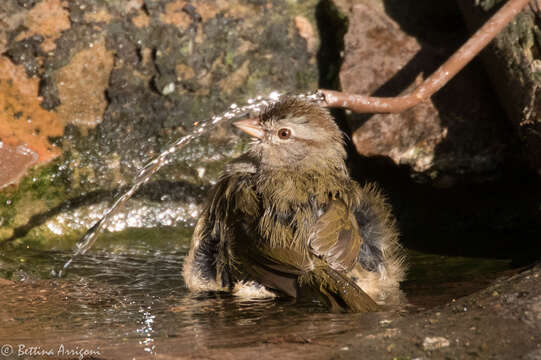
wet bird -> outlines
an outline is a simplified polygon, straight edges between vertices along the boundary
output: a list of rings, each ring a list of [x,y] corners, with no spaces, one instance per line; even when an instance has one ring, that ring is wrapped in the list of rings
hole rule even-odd
[[[346,156],[341,132],[328,111],[317,104],[295,98],[287,98],[270,106],[256,119],[241,120],[233,124],[254,139],[248,151],[228,164],[217,184],[213,187],[195,228],[190,251],[182,268],[186,286],[192,291],[230,291],[239,296],[248,297],[286,296],[298,298],[321,299],[334,311],[375,311],[379,304],[397,303],[400,297],[399,283],[404,275],[403,257],[394,220],[384,198],[373,184],[360,186],[350,177],[344,160]]]

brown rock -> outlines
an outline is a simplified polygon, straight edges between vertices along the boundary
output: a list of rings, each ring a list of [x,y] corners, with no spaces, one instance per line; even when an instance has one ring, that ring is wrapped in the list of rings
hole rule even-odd
[[[421,46],[415,38],[407,35],[388,17],[370,6],[361,3],[352,7],[351,26],[345,38],[346,54],[340,74],[340,80],[344,91],[359,94],[372,94],[402,69],[420,51]],[[439,120],[437,111],[432,101],[427,101],[400,114],[379,114],[373,116],[356,130],[353,136],[353,141],[358,152],[364,156],[386,155],[398,164],[409,164],[417,172],[427,171],[433,164],[434,148],[439,141],[446,136],[446,130]]]
[[[358,152],[364,156],[387,156],[399,165],[409,165],[414,172],[427,173],[432,177],[445,178],[486,171],[494,171],[504,159],[506,148],[506,137],[501,114],[486,98],[490,91],[484,83],[479,70],[469,66],[431,99],[399,114],[353,115],[348,116],[350,126],[353,130],[352,140]],[[449,39],[435,35],[430,43],[421,40],[403,30],[404,24],[399,25],[384,12],[384,7],[374,5],[376,0],[362,0],[340,5],[348,11],[349,28],[345,38],[344,60],[339,75],[343,91],[350,93],[388,97],[406,93],[415,87],[434,71],[456,48],[457,44]],[[428,25],[421,33],[435,33]],[[385,11],[389,11],[386,4]]]
[[[61,32],[70,28],[69,14],[60,0],[43,0],[34,6],[27,14],[24,24],[24,26],[29,29],[18,35],[16,40],[21,40],[36,35],[44,36],[44,40],[41,46],[42,50],[46,52],[53,51],[56,47],[55,41],[60,37]]]
[[[61,104],[57,109],[59,117],[68,123],[83,127],[94,127],[102,121],[107,102],[104,94],[107,88],[110,74],[114,61],[113,53],[105,48],[105,40],[102,38],[93,43],[91,47],[78,53],[71,59],[70,63],[61,69],[58,73],[56,78],[57,82],[58,92]]]

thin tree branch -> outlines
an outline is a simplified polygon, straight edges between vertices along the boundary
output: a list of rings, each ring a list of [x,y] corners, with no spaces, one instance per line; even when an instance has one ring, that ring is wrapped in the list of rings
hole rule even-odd
[[[440,89],[471,61],[527,4],[531,0],[510,0],[499,10],[458,50],[426,80],[410,94],[396,97],[374,97],[359,95],[323,89],[318,92],[324,96],[324,105],[328,107],[335,107],[346,108],[358,113],[398,113],[410,108],[427,99]]]

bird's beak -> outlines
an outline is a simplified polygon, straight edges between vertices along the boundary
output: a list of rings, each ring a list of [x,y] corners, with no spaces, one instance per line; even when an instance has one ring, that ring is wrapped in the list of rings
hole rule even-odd
[[[249,135],[256,138],[261,139],[263,138],[264,134],[263,127],[262,129],[261,124],[257,118],[249,118],[251,119],[247,119],[234,122],[233,125],[237,127]]]

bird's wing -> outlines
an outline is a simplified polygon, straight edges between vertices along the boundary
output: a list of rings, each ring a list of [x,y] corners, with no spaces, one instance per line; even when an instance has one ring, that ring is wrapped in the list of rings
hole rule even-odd
[[[230,288],[234,285],[232,275],[232,268],[235,261],[231,248],[235,235],[230,225],[232,218],[236,217],[238,211],[249,217],[255,217],[258,210],[256,196],[252,187],[246,184],[249,173],[246,169],[251,165],[238,162],[232,164],[238,168],[232,171],[221,178],[212,189],[208,200],[195,227],[190,251],[185,261],[183,273],[187,286],[195,290],[210,290]]]
[[[308,242],[311,252],[326,261],[333,270],[346,272],[352,269],[354,266],[362,244],[362,240],[357,222],[353,213],[349,211],[344,202],[337,200],[332,200],[323,214],[318,219],[312,228],[308,238]]]
[[[377,304],[353,281],[345,274],[355,266],[363,240],[354,214],[349,210],[344,202],[340,200],[332,200],[324,212],[317,220],[308,235],[308,245],[312,254],[316,255],[323,264],[308,273],[302,275],[299,281],[318,291],[327,301],[332,310],[360,312],[373,311],[378,309]]]
[[[309,241],[310,251],[288,246],[265,246],[260,243],[255,246],[249,246],[254,242],[243,242],[243,246],[238,251],[243,253],[245,259],[249,259],[245,264],[245,270],[264,285],[293,297],[310,299],[319,298],[326,302],[333,311],[345,311],[362,312],[378,310],[377,304],[345,274],[355,264],[361,243],[358,227],[354,217],[347,209],[344,203],[340,201],[333,201],[327,208],[326,212],[318,219],[311,232]]]
[[[310,299],[319,298],[325,302],[332,311],[363,312],[378,310],[377,304],[343,272],[333,269],[325,260],[317,258],[294,249],[277,247],[267,248],[263,251],[254,247],[246,246],[241,250],[250,260],[244,262],[244,270],[260,283],[269,288],[277,290],[292,297]]]
[[[311,238],[311,252],[297,247],[270,243],[264,240],[257,226],[258,220],[257,196],[249,184],[235,183],[240,180],[230,179],[221,190],[222,198],[230,199],[234,204],[235,211],[228,213],[226,230],[235,233],[221,253],[230,253],[229,269],[235,280],[254,280],[271,289],[276,290],[293,297],[309,298],[320,297],[335,311],[375,311],[378,307],[371,298],[350,279],[345,275],[345,271],[351,267],[359,251],[361,241],[355,218],[348,212],[344,203],[340,201],[333,201],[316,223]],[[211,208],[220,207],[220,201],[211,203]]]
[[[234,251],[242,261],[237,266],[252,279],[271,289],[277,290],[289,296],[298,297],[297,277],[308,269],[306,256],[297,249],[279,246],[271,246],[262,241],[256,230],[249,226],[238,224],[235,231],[236,235],[234,245]]]

